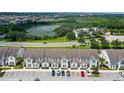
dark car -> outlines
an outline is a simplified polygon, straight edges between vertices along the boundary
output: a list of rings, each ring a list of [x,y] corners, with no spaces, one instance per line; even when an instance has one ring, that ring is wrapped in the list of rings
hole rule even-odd
[[[67,71],[66,74],[69,78],[71,75],[70,71]]]
[[[61,76],[65,76],[65,72],[63,71],[61,71]]]
[[[124,76],[123,72],[119,72],[119,74],[122,75],[120,76],[124,78]]]
[[[81,77],[85,77],[85,75],[84,71],[81,71],[80,74]]]
[[[55,71],[53,70],[52,69],[51,76],[55,76]]]
[[[58,70],[57,72],[57,76],[60,76],[60,71]]]

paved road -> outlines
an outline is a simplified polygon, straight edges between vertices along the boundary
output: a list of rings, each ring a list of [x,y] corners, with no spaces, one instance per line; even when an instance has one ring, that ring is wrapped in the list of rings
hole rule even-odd
[[[108,72],[104,71],[106,72],[102,71],[100,73],[100,77],[88,77],[87,75],[84,77],[80,77],[80,75],[79,71],[71,71],[71,77],[63,76],[58,76],[52,77],[51,75],[51,71],[43,70],[45,71],[41,70],[38,71],[34,70],[29,70],[31,71],[27,70],[28,71],[24,70],[26,71],[20,70],[16,71],[10,70],[12,71],[7,71],[4,75],[4,77],[0,78],[1,81],[16,81],[20,80],[27,81],[32,81],[37,78],[38,78],[42,81],[105,81],[120,80],[124,80],[124,78],[121,77],[117,71],[111,72],[113,71]]]
[[[57,47],[66,46],[70,46],[74,45],[78,46],[81,45],[77,42],[69,42],[55,43],[50,43],[44,44],[41,42],[0,42],[0,46],[12,46],[19,47],[17,46],[31,47]]]

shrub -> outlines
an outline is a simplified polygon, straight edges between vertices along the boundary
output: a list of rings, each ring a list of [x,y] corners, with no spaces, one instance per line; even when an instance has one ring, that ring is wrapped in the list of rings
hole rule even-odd
[[[76,45],[72,45],[72,48],[76,48]]]
[[[34,79],[34,81],[41,81],[39,80],[41,79],[38,78]]]

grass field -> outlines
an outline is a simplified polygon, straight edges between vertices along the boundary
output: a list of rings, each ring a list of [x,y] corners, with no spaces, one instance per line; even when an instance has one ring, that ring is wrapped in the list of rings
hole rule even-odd
[[[5,70],[10,70],[12,68],[10,67],[0,67],[0,69]]]
[[[53,39],[40,40],[28,40],[24,42],[46,42],[51,43],[64,42],[73,42],[71,41],[66,40],[66,37],[62,37]],[[77,40],[72,40],[75,41]]]
[[[54,48],[52,49],[57,48],[62,48],[75,49],[90,49],[90,46],[74,46],[76,47],[70,46],[61,46],[59,47],[38,47],[41,48]],[[28,48],[39,48],[37,47],[25,47]]]

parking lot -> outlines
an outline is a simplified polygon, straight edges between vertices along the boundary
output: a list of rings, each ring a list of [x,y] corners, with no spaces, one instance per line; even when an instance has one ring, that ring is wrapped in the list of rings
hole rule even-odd
[[[20,81],[18,80],[27,81],[35,81],[33,80],[37,78],[40,79],[42,81],[107,81],[120,80],[124,80],[124,78],[122,78],[118,72],[100,72],[100,77],[89,77],[86,75],[86,71],[85,73],[85,77],[81,77],[80,74],[80,72],[78,71],[73,71],[69,72],[71,73],[71,76],[69,77],[65,76],[67,75],[63,76],[59,76],[55,75],[56,76],[51,76],[51,71],[7,71],[4,75],[4,76],[0,78],[1,81]]]

